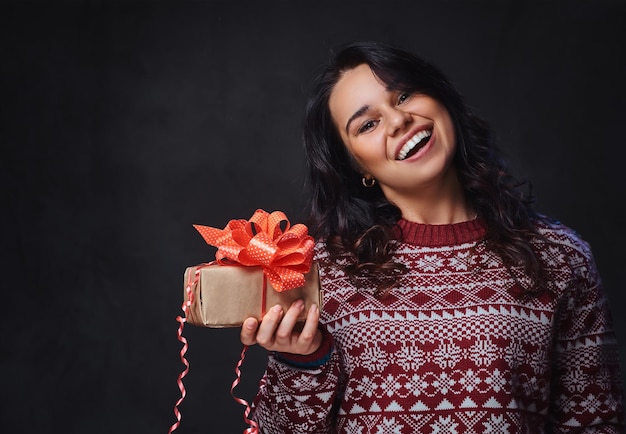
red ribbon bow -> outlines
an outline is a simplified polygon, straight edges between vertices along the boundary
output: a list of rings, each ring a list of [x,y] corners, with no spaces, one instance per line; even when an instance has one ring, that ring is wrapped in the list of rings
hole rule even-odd
[[[304,274],[308,272],[312,263],[314,244],[313,238],[309,236],[307,227],[301,223],[291,226],[285,214],[280,211],[275,211],[270,214],[259,208],[249,220],[238,219],[230,221],[223,230],[211,227],[198,225],[193,225],[208,244],[217,247],[216,260],[219,264],[226,265],[235,262],[245,266],[261,266],[267,278],[275,290],[279,292],[303,286],[305,282]]]

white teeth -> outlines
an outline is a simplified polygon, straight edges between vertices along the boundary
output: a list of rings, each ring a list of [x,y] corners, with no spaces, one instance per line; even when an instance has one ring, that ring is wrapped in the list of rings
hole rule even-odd
[[[404,160],[413,148],[421,141],[425,138],[430,137],[433,131],[429,130],[423,130],[420,131],[405,143],[405,144],[399,151],[397,159],[400,160]]]

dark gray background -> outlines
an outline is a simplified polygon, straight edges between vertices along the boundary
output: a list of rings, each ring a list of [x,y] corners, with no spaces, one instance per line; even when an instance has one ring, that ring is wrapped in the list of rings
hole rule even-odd
[[[230,218],[248,218],[256,208],[285,210],[293,222],[301,218],[303,157],[300,134],[305,95],[312,77],[332,46],[352,40],[377,38],[417,52],[444,70],[476,112],[490,121],[518,176],[532,181],[540,210],[577,229],[592,246],[611,301],[624,362],[626,339],[624,256],[624,133],[626,106],[625,2],[499,2],[419,1],[337,2],[242,1],[178,2],[3,3],[0,10],[1,148],[2,343],[0,347],[0,427],[10,433],[164,433],[175,420],[172,409],[179,395],[175,379],[181,370],[175,318],[180,313],[183,268],[212,259],[214,252],[190,226],[194,223],[223,227]],[[228,394],[240,348],[237,329],[217,330],[188,327],[190,371],[180,433],[229,433],[243,430],[242,409]],[[240,395],[252,399],[266,355],[255,347],[244,365]]]

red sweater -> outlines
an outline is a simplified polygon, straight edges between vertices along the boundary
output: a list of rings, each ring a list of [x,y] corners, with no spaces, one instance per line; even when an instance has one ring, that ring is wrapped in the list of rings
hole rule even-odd
[[[589,247],[571,230],[559,224],[540,226],[540,230],[551,244],[539,250],[554,282],[538,296],[522,297],[519,284],[525,281],[518,269],[510,273],[484,243],[485,229],[479,220],[450,225],[422,225],[400,220],[403,237],[395,258],[408,266],[409,272],[400,278],[397,286],[384,298],[375,297],[372,285],[364,278],[356,286],[346,277],[341,261],[329,262],[322,245],[317,252],[324,298],[321,320],[327,332],[325,343],[314,355],[301,357],[272,353],[254,405],[254,417],[263,433],[447,433],[561,433],[586,428],[585,433],[617,433],[623,431],[623,400],[617,350],[607,305]]]

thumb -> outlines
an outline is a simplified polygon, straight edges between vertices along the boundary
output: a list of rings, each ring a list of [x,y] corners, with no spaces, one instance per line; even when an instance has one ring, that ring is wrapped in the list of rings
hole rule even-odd
[[[258,319],[251,317],[245,320],[242,326],[240,334],[240,339],[243,345],[252,345],[256,344],[256,338],[255,338],[258,327]]]

